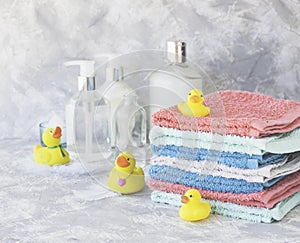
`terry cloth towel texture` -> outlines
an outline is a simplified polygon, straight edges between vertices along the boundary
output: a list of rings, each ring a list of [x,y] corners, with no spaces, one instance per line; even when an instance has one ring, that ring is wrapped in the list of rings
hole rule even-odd
[[[277,154],[290,153],[300,151],[300,127],[290,132],[270,136],[262,138],[257,138],[242,136],[244,137],[233,135],[223,135],[204,132],[184,131],[174,129],[154,126],[150,131],[149,137],[151,144],[156,146],[165,145],[171,145],[182,146],[192,148],[201,148],[205,149],[229,152],[236,152],[259,155],[263,155],[267,153],[273,153]]]
[[[209,94],[205,96],[205,104],[210,107],[211,112],[209,116],[203,117],[190,117],[182,115],[176,106],[165,109],[153,114],[152,119],[154,125],[169,128],[174,128],[180,130],[186,130],[199,131],[223,134],[228,134],[253,137],[259,138],[273,134],[288,132],[300,126],[300,103],[294,101],[275,98],[261,94],[243,91],[228,90],[226,91],[220,91]]]
[[[237,152],[225,152],[213,150],[204,149],[200,148],[190,148],[182,146],[171,145],[167,145],[161,146],[150,145],[151,149],[156,155],[161,156],[166,156],[175,157],[188,160],[195,160],[200,161],[204,160],[213,161],[226,165],[230,167],[234,167],[246,169],[256,169],[271,164],[275,164],[281,162],[287,158],[288,154],[264,154],[263,156],[259,155],[254,155],[244,154]]]
[[[203,198],[204,199],[234,203],[248,206],[252,206],[268,208],[272,208],[275,204],[296,193],[300,191],[300,171],[285,178],[271,187],[266,189],[262,192],[258,192],[245,194],[227,193],[219,192],[197,188],[195,189],[199,190]],[[156,190],[178,194],[184,194],[188,190],[194,188],[189,186],[163,181],[152,179],[148,179],[148,185],[152,190]]]
[[[300,204],[300,192],[298,192],[289,197],[282,201],[276,204],[274,208],[270,209],[257,207],[251,207],[225,202],[209,200],[211,207],[211,212],[217,214],[256,222],[270,223],[274,221],[279,221],[289,212],[295,207]],[[176,194],[159,191],[153,191],[151,194],[151,200],[158,203],[162,203],[170,205],[177,207],[181,207],[181,194]]]
[[[155,165],[166,165],[171,167],[204,175],[221,176],[227,178],[233,178],[242,180],[246,180],[248,182],[254,182],[263,183],[265,182],[281,176],[288,175],[297,171],[300,170],[300,152],[292,154],[285,160],[279,163],[275,164],[268,165],[264,167],[257,169],[242,169],[233,167],[229,167],[225,165],[212,161],[193,161],[181,159],[173,157],[164,157],[166,156],[152,157],[150,160],[150,164]]]
[[[149,170],[149,174],[151,178],[158,180],[166,181],[202,189],[217,191],[221,192],[244,193],[260,192],[269,187],[273,185],[284,178],[284,176],[276,178],[265,183],[249,182],[232,178],[227,178],[216,176],[216,177],[209,175],[201,175],[197,173],[193,173],[168,166],[152,165]]]

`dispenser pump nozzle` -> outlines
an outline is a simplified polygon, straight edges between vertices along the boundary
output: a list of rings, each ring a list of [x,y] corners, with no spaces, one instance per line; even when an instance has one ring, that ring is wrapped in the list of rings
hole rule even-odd
[[[95,61],[91,60],[75,60],[73,61],[69,61],[64,63],[65,66],[80,66],[80,76],[78,76],[78,87],[79,91],[85,90],[86,91],[96,90],[95,83],[95,71],[94,69]]]

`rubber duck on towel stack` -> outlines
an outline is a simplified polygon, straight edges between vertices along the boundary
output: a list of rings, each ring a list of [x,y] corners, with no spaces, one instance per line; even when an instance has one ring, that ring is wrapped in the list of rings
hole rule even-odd
[[[233,91],[229,90],[212,93],[205,97],[205,105],[209,107],[210,114],[204,116],[186,115],[181,107],[189,105],[187,103],[161,110],[153,115],[152,120],[155,125],[150,132],[151,147],[155,155],[151,160],[152,164],[149,171],[150,178],[148,184],[153,190],[151,197],[154,202],[166,203],[175,206],[181,206],[181,196],[188,190],[192,188],[199,190],[204,200],[210,201],[212,213],[214,213],[259,222],[269,223],[280,220],[290,211],[300,203],[300,103],[289,100],[278,99],[261,94],[242,91]]]

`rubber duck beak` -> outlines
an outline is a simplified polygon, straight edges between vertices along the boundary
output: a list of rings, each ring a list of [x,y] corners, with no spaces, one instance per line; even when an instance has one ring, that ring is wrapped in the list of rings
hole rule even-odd
[[[197,103],[201,101],[199,100],[201,100],[199,96],[194,95],[190,97],[190,101],[193,103]]]
[[[58,125],[55,129],[55,130],[52,136],[54,138],[60,138],[62,135],[62,131],[60,127]]]
[[[121,156],[117,158],[117,165],[122,168],[125,168],[129,166],[130,164],[127,159],[123,156]]]
[[[190,199],[186,196],[181,196],[181,202],[183,203],[187,203],[189,200]]]

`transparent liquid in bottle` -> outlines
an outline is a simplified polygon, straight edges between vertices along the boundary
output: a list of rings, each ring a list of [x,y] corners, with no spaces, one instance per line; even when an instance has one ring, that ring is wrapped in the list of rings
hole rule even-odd
[[[80,96],[71,99],[71,100],[66,106],[66,121],[70,128],[67,132],[67,146],[70,151],[76,153],[81,158],[92,161],[99,160],[104,157],[108,157],[111,152],[110,145],[110,133],[109,104],[105,99],[101,98],[97,91],[91,91],[87,92],[82,92]]]

